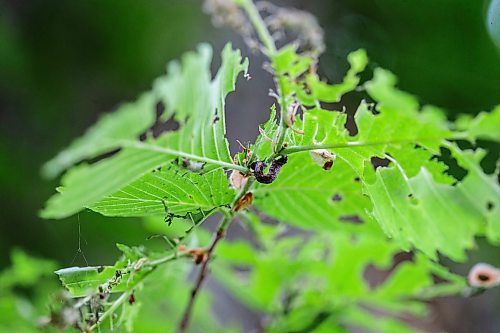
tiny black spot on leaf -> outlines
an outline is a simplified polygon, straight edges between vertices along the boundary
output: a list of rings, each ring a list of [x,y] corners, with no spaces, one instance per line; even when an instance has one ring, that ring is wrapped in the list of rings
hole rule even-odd
[[[342,200],[342,196],[338,193],[337,193],[332,197],[332,201],[336,202],[340,202]]]
[[[341,216],[339,219],[340,221],[348,223],[357,224],[362,224],[363,222],[359,216],[355,215],[348,215],[344,216]]]

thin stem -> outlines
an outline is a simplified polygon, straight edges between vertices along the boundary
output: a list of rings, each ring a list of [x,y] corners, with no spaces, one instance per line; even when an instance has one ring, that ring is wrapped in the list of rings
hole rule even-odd
[[[100,316],[98,321],[93,324],[89,329],[92,330],[102,323],[106,319],[116,311],[117,309],[124,301],[128,300],[130,296],[133,292],[135,288],[133,288],[126,291],[117,299],[113,302],[112,306],[108,309]],[[142,281],[158,266],[171,261],[184,257],[188,257],[189,253],[177,254],[178,253],[170,255],[148,262],[146,262],[143,267],[150,267],[153,268],[143,274],[140,279],[135,285],[136,285]],[[87,303],[91,300],[92,296],[90,295],[83,299],[74,306],[75,308],[79,308]]]
[[[266,54],[270,59],[276,54],[277,50],[274,41],[256,7],[252,0],[242,0],[240,4],[247,14],[250,20],[256,31],[259,38],[263,44],[266,50]]]
[[[325,312],[320,312],[314,317],[312,322],[305,327],[305,328],[298,331],[294,331],[290,333],[306,333],[314,331],[317,328],[332,316],[333,313],[324,311]]]
[[[172,255],[171,255],[160,258],[146,263],[144,266],[155,267],[168,262],[173,261],[180,258],[187,257],[190,255],[186,253],[178,254],[177,253]]]
[[[124,147],[134,148],[143,150],[147,150],[165,154],[172,155],[192,160],[198,161],[220,166],[228,169],[237,170],[243,173],[247,173],[250,171],[246,167],[238,165],[201,156],[191,154],[167,148],[140,142],[124,140],[120,143]]]
[[[280,122],[279,127],[277,132],[276,144],[274,153],[270,160],[274,159],[279,153],[286,155],[282,149],[286,135],[288,130],[288,126],[285,120],[287,116],[288,109],[289,107],[288,102],[285,96],[283,96],[283,83],[281,77],[276,77],[276,84],[278,88],[279,101],[280,107]]]
[[[282,154],[286,155],[301,152],[319,149],[336,149],[356,147],[375,146],[379,145],[396,144],[417,144],[418,142],[429,141],[440,141],[446,139],[441,137],[442,138],[419,138],[404,140],[379,141],[369,142],[363,142],[357,141],[349,142],[338,144],[315,144],[299,146],[291,146],[282,150]],[[455,138],[458,139],[459,137]]]
[[[206,258],[203,263],[195,285],[191,292],[191,296],[186,307],[182,318],[179,324],[178,333],[184,333],[189,324],[196,298],[200,291],[208,273],[208,265],[215,248],[220,240],[222,240],[225,236],[226,231],[232,220],[235,214],[232,208],[229,212],[224,212],[224,216],[217,231],[213,237],[212,241],[206,253]],[[232,204],[233,207],[250,189],[255,182],[255,178],[251,177],[235,198]]]
[[[206,258],[203,262],[195,285],[191,292],[191,296],[186,307],[182,318],[179,325],[178,332],[179,333],[185,332],[189,324],[191,317],[196,298],[200,291],[208,273],[208,265],[211,258],[214,250],[219,241],[224,238],[226,230],[232,219],[232,214],[226,214],[221,222],[217,231],[213,238],[211,243],[206,253]]]
[[[98,321],[90,327],[90,331],[91,331],[98,326],[97,325],[104,321],[105,320],[115,312],[118,308],[122,304],[129,299],[130,295],[133,293],[133,289],[131,289],[121,294],[119,298],[114,301],[111,307],[107,310],[100,316]]]
[[[252,0],[242,0],[240,5],[246,12],[258,35],[265,48],[265,53],[273,64],[277,51],[277,49],[274,41],[266,25]],[[281,76],[276,76],[275,81],[278,90],[280,110],[280,123],[274,139],[275,144],[274,151],[275,153],[267,159],[268,162],[274,159],[282,149],[285,138],[287,133],[288,127],[285,121],[285,117],[287,116],[288,108],[288,102],[283,94],[284,88]]]

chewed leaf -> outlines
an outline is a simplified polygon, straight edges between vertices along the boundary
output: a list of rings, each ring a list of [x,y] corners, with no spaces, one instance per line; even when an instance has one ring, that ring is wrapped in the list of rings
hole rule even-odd
[[[222,52],[222,64],[215,78],[211,80],[210,66],[212,51],[208,45],[202,45],[197,53],[189,53],[182,58],[182,65],[176,62],[170,63],[168,75],[157,80],[154,87],[154,95],[166,104],[165,116],[174,114],[180,125],[180,130],[166,133],[157,139],[150,139],[146,142],[127,140],[118,140],[122,150],[118,154],[90,165],[80,165],[72,169],[62,179],[64,191],[51,197],[41,215],[45,218],[63,218],[71,215],[86,207],[90,207],[106,197],[110,196],[159,167],[179,157],[197,162],[207,163],[206,171],[218,166],[233,167],[225,134],[224,99],[227,94],[234,89],[237,76],[242,72],[246,71],[248,64],[247,60],[242,61],[241,53],[227,45]],[[102,137],[96,134],[92,142],[97,143]],[[130,209],[121,215],[130,214]],[[146,208],[142,213],[149,214]],[[118,214],[116,209],[113,214]]]
[[[346,185],[356,179],[370,203],[371,218],[377,221],[387,235],[397,241],[404,250],[416,248],[435,259],[439,252],[455,260],[465,260],[465,250],[473,247],[475,235],[486,235],[493,242],[499,241],[500,192],[496,175],[486,176],[479,165],[482,156],[470,157],[471,153],[461,151],[447,143],[446,139],[463,138],[465,133],[452,132],[452,126],[437,107],[430,106],[420,107],[416,97],[396,89],[396,77],[388,71],[377,69],[372,80],[364,85],[376,104],[369,104],[362,101],[354,117],[357,133],[353,135],[347,132],[348,122],[346,113],[322,110],[316,102],[314,109],[304,110],[303,119],[296,123],[301,133],[290,135],[293,145],[313,147],[319,145],[338,157],[331,172],[338,175],[317,175],[318,183],[315,188],[329,184],[328,178],[332,178],[331,185],[321,193],[333,194],[338,200],[336,205],[327,205],[316,194],[309,194],[308,190],[291,184],[278,193],[287,193],[286,197],[272,194],[273,188],[282,184],[280,180],[263,190],[271,192],[266,199],[274,204],[265,203],[257,196],[257,206],[274,216],[286,216],[290,221],[307,220],[313,225],[320,221],[328,221],[319,217],[317,213],[326,209],[330,218],[328,224],[334,224],[334,220],[345,214],[364,215],[366,202],[356,198],[356,184]],[[470,123],[470,138],[495,139],[494,127],[497,119],[496,112],[480,116]],[[461,182],[447,174],[447,166],[434,157],[441,155],[441,148],[451,149],[456,160],[469,173]],[[303,176],[296,175],[295,182],[301,184],[304,177],[308,184],[315,184],[312,171],[306,171]],[[383,159],[387,165],[381,167],[373,161]],[[345,199],[349,201],[349,209],[342,205]],[[282,171],[284,175],[291,171],[289,166]],[[322,202],[316,208],[311,202]],[[345,168],[353,172],[348,177]],[[317,102],[324,102],[325,98],[319,98]],[[296,193],[290,190],[293,186],[297,189]],[[301,206],[306,208],[298,210],[294,207]],[[294,201],[298,196],[302,199]],[[341,178],[334,180],[340,174]]]
[[[309,70],[314,67],[314,59],[307,56],[298,55],[294,47],[290,46],[280,50],[274,59],[274,67],[277,73],[280,77],[280,83],[283,91],[281,93],[288,98],[294,94],[303,105],[312,106],[319,100],[326,102],[338,102],[343,95],[356,89],[360,80],[359,75],[365,68],[368,62],[368,58],[366,52],[362,49],[352,52],[348,56],[348,60],[351,67],[341,83],[333,84],[329,84],[324,82],[319,78],[318,74]],[[296,80],[302,76],[306,77],[304,81]]]
[[[128,290],[134,287],[141,277],[147,271],[135,272],[127,271],[123,272],[114,266],[99,266],[97,267],[72,267],[59,270],[55,272],[59,277],[64,287],[70,292],[73,297],[80,297],[99,292],[98,291],[98,287],[119,275],[120,282],[109,291],[112,292],[120,292]]]
[[[310,74],[306,76],[306,81],[311,92],[311,98],[314,100],[320,100],[326,102],[338,102],[342,96],[348,92],[352,91],[357,87],[360,80],[359,75],[365,68],[368,62],[368,58],[366,52],[362,49],[349,53],[348,58],[351,67],[344,79],[342,83],[332,85],[322,82],[316,74]]]
[[[478,209],[475,201],[464,188],[467,183],[467,179],[456,187],[449,185],[435,183],[430,174],[424,167],[416,177],[408,179],[395,167],[382,169],[376,171],[376,182],[372,184],[367,184],[365,188],[373,203],[373,215],[388,235],[401,243],[403,248],[410,249],[410,244],[436,260],[438,251],[457,261],[465,260],[465,249],[471,249],[474,243],[474,236],[482,231],[485,217],[482,211]]]
[[[353,181],[357,174],[343,161],[337,161],[329,172],[316,165],[307,152],[289,156],[289,162],[283,167],[281,172],[272,184],[259,186],[254,192],[255,196],[254,204],[261,210],[272,217],[306,229],[335,230],[354,230],[359,226],[338,222],[338,218],[358,215],[364,217],[364,210],[369,207],[369,202],[361,193],[361,184]]]
[[[72,267],[61,269],[55,272],[59,277],[63,285],[70,293],[74,297],[80,297],[101,292],[109,292],[113,293],[131,290],[143,277],[151,272],[152,267],[145,267],[143,264],[147,262],[147,258],[143,252],[142,248],[136,247],[131,247],[121,244],[117,244],[118,249],[123,253],[122,257],[112,266],[102,266]]]
[[[486,112],[482,112],[474,118],[464,115],[459,118],[456,123],[458,129],[463,130],[471,140],[479,139],[483,139],[495,141],[500,141],[500,104],[491,111],[487,113]]]
[[[80,165],[72,169],[63,177],[62,182],[64,191],[53,196],[48,200],[45,208],[41,213],[42,218],[63,218],[71,215],[81,210],[82,208],[90,206],[102,198],[113,193],[139,178],[151,170],[168,161],[168,156],[149,151],[132,148],[127,148],[120,152],[113,158],[100,161],[92,165]]]
[[[299,236],[276,237],[280,226],[265,226],[276,230],[271,232],[257,228],[254,231],[259,242],[268,246],[265,251],[257,252],[248,244],[241,241],[222,244],[218,253],[226,261],[218,266],[214,273],[219,281],[223,281],[236,297],[250,307],[258,311],[272,312],[283,307],[283,298],[288,296],[292,297],[288,315],[273,323],[273,332],[294,331],[306,331],[315,316],[310,316],[309,320],[296,320],[296,316],[303,315],[305,307],[311,313],[321,313],[327,309],[335,314],[333,322],[349,326],[359,326],[365,316],[373,309],[377,309],[377,318],[381,322],[376,327],[382,332],[393,332],[392,328],[398,328],[397,332],[413,332],[396,319],[402,313],[418,316],[425,314],[425,303],[426,295],[436,295],[444,289],[458,291],[462,290],[465,284],[463,277],[452,274],[446,268],[438,268],[436,264],[423,254],[417,254],[414,259],[394,264],[394,256],[400,251],[398,245],[386,238],[359,233],[354,237],[340,233],[329,233],[321,230],[310,239]],[[377,282],[367,277],[366,271],[375,269],[383,271],[386,278],[376,278]],[[240,279],[234,279],[233,266],[246,268],[240,271]],[[442,281],[436,284],[431,275],[438,276]],[[333,296],[337,302],[330,302]]]

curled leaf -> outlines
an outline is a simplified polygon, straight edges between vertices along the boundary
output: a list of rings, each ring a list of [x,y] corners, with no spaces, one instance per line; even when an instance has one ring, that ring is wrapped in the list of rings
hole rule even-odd
[[[309,150],[310,155],[314,162],[320,166],[325,170],[330,170],[332,167],[336,158],[336,155],[325,149],[318,149],[314,150]]]
[[[253,200],[254,197],[252,192],[247,192],[236,202],[233,208],[233,212],[237,212],[246,208],[252,204]]]
[[[248,176],[246,176],[240,172],[236,170],[233,170],[229,178],[230,182],[232,188],[236,189],[240,189],[244,187],[248,180]]]

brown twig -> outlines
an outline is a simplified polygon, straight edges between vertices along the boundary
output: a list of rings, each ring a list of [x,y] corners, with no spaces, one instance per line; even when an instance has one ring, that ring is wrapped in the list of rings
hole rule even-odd
[[[202,287],[203,283],[206,278],[208,274],[208,265],[211,258],[214,250],[219,241],[225,237],[225,232],[228,225],[231,220],[232,216],[226,215],[220,224],[219,228],[215,234],[209,247],[206,252],[206,258],[203,262],[195,285],[191,292],[190,298],[178,327],[178,333],[184,333],[188,327],[192,312],[195,301],[198,294]]]
[[[237,211],[235,208],[242,198],[245,197],[254,184],[255,178],[251,177],[242,188],[231,205],[232,209],[228,212],[224,212],[224,216],[215,235],[214,235],[210,245],[207,250],[205,259],[203,262],[195,285],[191,292],[190,298],[178,327],[178,333],[184,333],[188,326],[195,301],[198,294],[208,273],[208,265],[215,248],[220,240],[222,240],[225,236],[226,230]]]

